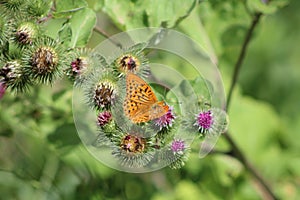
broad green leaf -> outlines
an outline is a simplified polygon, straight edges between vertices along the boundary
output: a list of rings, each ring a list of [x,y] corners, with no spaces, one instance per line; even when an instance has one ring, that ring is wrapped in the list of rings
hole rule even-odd
[[[94,11],[88,8],[85,8],[75,13],[70,20],[70,22],[72,30],[72,36],[71,47],[82,47],[86,45],[92,33],[92,31],[96,23],[96,15]]]
[[[72,37],[72,30],[69,22],[68,21],[64,23],[62,27],[59,31],[58,33],[59,39],[60,42],[64,45],[68,47],[69,47]]]
[[[45,30],[45,34],[50,37],[54,39],[57,39],[59,37],[58,34],[58,33],[61,29],[61,28],[66,21],[66,19],[64,18],[54,18],[56,19],[52,19],[48,21],[44,24],[43,25],[43,29]]]
[[[233,97],[231,104],[231,108],[229,112],[229,117],[230,121],[229,128],[229,132],[238,145],[249,159],[253,161],[266,169],[270,162],[280,162],[281,158],[277,156],[277,159],[276,156],[280,151],[279,147],[276,143],[276,138],[278,138],[278,134],[282,131],[282,127],[279,118],[273,108],[267,103],[252,99],[251,97],[247,97],[241,96],[236,93]]]
[[[103,11],[108,14],[117,26],[122,30],[124,30],[135,27],[141,27],[145,26],[143,22],[143,7],[141,6],[136,6],[133,2],[129,1],[109,0],[105,0],[104,3]]]
[[[143,2],[145,7],[144,7],[148,16],[150,26],[159,26],[164,22],[166,22],[168,28],[169,27],[173,27],[180,18],[188,14],[196,5],[197,1],[193,0],[188,0],[184,1],[180,0],[176,0],[170,1],[166,0],[160,1],[162,0],[148,0]]]
[[[56,9],[54,13],[53,12],[54,17],[58,18],[65,17],[72,14],[72,13],[82,9],[86,7],[88,5],[85,0],[58,0],[54,2],[56,3]]]
[[[112,19],[122,30],[126,30],[130,29],[150,26],[155,27],[162,26],[160,25],[164,24],[168,27],[173,27],[177,21],[189,13],[195,6],[197,1],[193,0],[189,0],[185,1],[177,0],[170,1],[166,0],[161,0],[129,1],[105,0],[103,11],[109,15]]]
[[[228,53],[232,51],[232,44],[230,42],[224,41],[224,33],[226,36],[226,32],[236,26],[246,26],[250,23],[251,17],[248,13],[244,5],[238,0],[231,0],[227,1],[210,1],[204,2],[200,4],[198,10],[197,8],[197,13],[202,22],[206,32],[207,33],[215,52],[219,58],[219,62],[222,62],[223,57],[222,57],[224,53],[230,54]],[[231,35],[230,39],[233,40],[233,38],[236,39],[234,44],[234,48],[235,52],[236,45],[242,46],[240,38],[241,32],[234,32],[235,34],[239,34],[238,37],[235,35]],[[233,62],[236,60],[230,60]]]

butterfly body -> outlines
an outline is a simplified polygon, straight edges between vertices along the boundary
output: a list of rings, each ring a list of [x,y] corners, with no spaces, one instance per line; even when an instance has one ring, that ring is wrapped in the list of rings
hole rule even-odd
[[[167,113],[168,109],[170,108],[166,105],[164,101],[158,101],[153,91],[149,85],[142,79],[136,75],[132,73],[128,73],[126,79],[126,96],[123,107],[126,115],[128,117],[135,123],[140,123],[149,121],[160,117]]]

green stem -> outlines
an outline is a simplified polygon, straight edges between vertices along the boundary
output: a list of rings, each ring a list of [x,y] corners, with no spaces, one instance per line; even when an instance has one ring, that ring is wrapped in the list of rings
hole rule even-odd
[[[230,155],[234,156],[236,158],[244,165],[247,170],[253,177],[257,186],[257,187],[261,194],[263,199],[269,200],[273,200],[277,199],[277,198],[267,183],[264,179],[252,165],[245,156],[242,151],[231,137],[229,133],[228,132],[224,134],[224,137],[230,145],[232,149],[230,153]],[[241,69],[246,53],[247,48],[250,41],[252,37],[254,30],[258,23],[262,15],[263,14],[259,12],[254,15],[251,25],[247,32],[245,39],[243,43],[242,48],[234,68],[234,71],[231,84],[227,98],[227,112],[228,112],[233,92],[234,89],[238,80],[239,73]]]
[[[194,0],[193,4],[191,6],[185,15],[182,16],[178,18],[174,24],[171,28],[172,29],[177,27],[181,22],[182,21],[189,16],[198,3],[198,0]],[[166,28],[165,26],[164,28]]]
[[[113,40],[110,36],[111,35],[107,34],[104,30],[103,31],[100,27],[96,26],[94,27],[94,31],[98,33],[104,37],[109,40],[115,45],[121,48],[122,48],[122,44],[117,41]]]
[[[226,105],[227,110],[229,110],[229,106],[231,101],[232,93],[234,89],[237,82],[239,73],[242,66],[242,64],[244,60],[247,48],[253,34],[255,28],[259,21],[261,16],[262,16],[262,13],[256,13],[252,21],[252,23],[248,31],[244,41],[242,47],[240,54],[234,68],[234,71],[232,80],[231,84],[227,98],[227,107]]]

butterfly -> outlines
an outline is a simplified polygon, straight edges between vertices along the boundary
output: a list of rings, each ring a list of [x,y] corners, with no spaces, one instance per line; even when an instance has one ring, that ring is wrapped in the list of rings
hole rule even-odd
[[[158,118],[166,114],[169,110],[169,106],[163,101],[158,101],[151,87],[142,79],[138,76],[128,71],[126,78],[126,97],[124,102],[123,107],[125,114],[132,122],[137,123],[147,122],[154,119]]]

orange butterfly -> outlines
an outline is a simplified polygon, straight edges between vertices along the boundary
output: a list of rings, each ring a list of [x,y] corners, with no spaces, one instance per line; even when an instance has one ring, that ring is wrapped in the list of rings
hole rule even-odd
[[[149,85],[142,79],[133,73],[129,72],[126,78],[126,98],[124,102],[123,108],[126,115],[128,117],[135,123],[147,122],[154,119],[158,118],[166,114],[169,109],[169,105],[166,105],[164,101],[158,101],[153,91]]]

